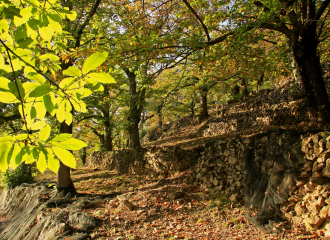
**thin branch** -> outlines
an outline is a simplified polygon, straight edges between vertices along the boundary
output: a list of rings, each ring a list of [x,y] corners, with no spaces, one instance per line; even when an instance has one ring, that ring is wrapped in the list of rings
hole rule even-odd
[[[73,99],[75,102],[79,104],[75,99],[70,97],[65,91],[64,89],[63,89],[51,79],[41,71],[37,69],[37,68],[26,61],[23,58],[18,55],[11,49],[0,39],[0,43],[4,46],[7,52],[9,52],[8,51],[14,55],[27,65],[33,69],[39,74],[41,75],[48,81],[52,84],[57,87],[57,89],[61,90],[65,96],[69,98],[69,99]]]
[[[95,115],[90,115],[92,116],[87,116],[83,118],[78,120],[77,123],[78,124],[82,121],[87,120],[93,118],[95,118]]]
[[[292,6],[296,1],[297,0],[289,0],[291,1],[287,0],[280,0],[281,3],[286,5],[284,6],[287,8],[288,8]]]
[[[319,31],[317,35],[317,39],[319,39],[322,33],[322,31],[324,27],[325,22],[328,16],[329,16],[330,10],[330,9],[329,9],[324,18],[319,29]]]
[[[93,16],[96,12],[101,2],[101,0],[96,0],[92,8],[84,22],[80,27],[77,32],[76,39],[76,41],[75,48],[80,47],[80,41],[83,31],[85,28],[89,23]]]
[[[19,114],[12,114],[14,115],[6,116],[0,116],[0,120],[1,119],[5,121],[9,121],[21,119],[21,115]]]
[[[199,17],[197,13],[191,6],[188,2],[187,0],[182,0],[184,3],[192,13],[195,16],[202,26],[203,29],[207,37],[208,42],[212,41],[211,40],[208,30],[206,26],[203,22],[203,20]]]
[[[292,30],[291,30],[283,23],[282,22],[279,26],[271,23],[262,23],[260,26],[260,28],[264,28],[277,31],[282,33],[288,37],[288,39],[292,41],[293,37],[294,34]]]
[[[319,39],[319,43],[323,42],[324,41],[330,37],[330,35],[329,35],[325,37],[320,40]]]
[[[14,79],[15,83],[18,93],[19,97],[19,101],[21,102],[22,107],[22,111],[24,124],[26,128],[26,132],[29,139],[30,139],[28,128],[28,123],[27,125],[26,117],[24,109],[24,100],[21,93],[18,85],[15,71],[13,66],[12,61],[9,50],[10,49],[6,48],[7,54],[9,59],[10,65],[12,69]],[[1,38],[0,41],[2,41]]]
[[[100,138],[104,136],[103,134],[98,133],[96,129],[92,127],[90,127],[95,135],[96,135]]]
[[[290,21],[291,22],[293,27],[296,32],[299,31],[299,24],[300,26],[297,15],[294,10],[290,10],[292,11],[287,12],[287,16],[289,17]]]
[[[229,32],[231,33],[224,34],[224,35],[217,38],[206,43],[208,45],[214,45],[218,43],[222,42],[228,38],[226,37],[228,37],[234,34],[234,32]]]
[[[299,6],[300,10],[302,14],[303,19],[303,23],[307,18],[307,7],[306,2],[305,0],[301,0],[301,4]]]
[[[263,38],[262,40],[269,43],[276,45],[279,43]]]
[[[315,15],[313,19],[314,20],[319,20],[326,9],[330,3],[330,0],[327,0],[323,1],[321,5]]]

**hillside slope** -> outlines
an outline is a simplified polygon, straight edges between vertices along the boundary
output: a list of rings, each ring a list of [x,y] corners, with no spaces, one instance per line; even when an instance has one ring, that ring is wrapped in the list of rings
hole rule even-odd
[[[286,128],[308,128],[310,124],[305,100],[303,91],[299,85],[294,88],[289,85],[273,90],[262,90],[249,96],[244,102],[230,101],[220,106],[216,106],[210,110],[210,116],[207,120],[200,122],[198,116],[189,116],[178,119],[177,120],[151,130],[146,135],[142,140],[143,147],[152,146],[172,146],[174,145],[182,147],[196,146],[198,142],[206,141],[209,139],[215,139],[229,135],[247,135],[260,132],[267,129]]]

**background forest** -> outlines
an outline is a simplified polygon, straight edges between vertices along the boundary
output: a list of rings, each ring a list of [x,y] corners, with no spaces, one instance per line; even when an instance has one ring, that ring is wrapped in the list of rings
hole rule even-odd
[[[289,83],[294,87],[299,83],[305,91],[310,120],[320,126],[328,125],[330,118],[330,103],[326,87],[329,82],[329,40],[330,0],[321,1],[303,0],[236,1],[172,0],[157,1],[141,0],[102,1],[38,0],[5,0],[0,3],[0,97],[1,107],[0,170],[5,171],[9,168],[14,169],[22,162],[22,172],[31,170],[26,164],[33,163],[42,173],[47,168],[58,173],[58,189],[74,193],[69,169],[84,164],[88,155],[94,151],[141,147],[140,141],[147,131],[184,116],[199,115],[201,121],[207,119],[210,109],[233,99],[244,101],[248,94],[264,88],[271,88]],[[75,158],[70,154],[73,149]]]

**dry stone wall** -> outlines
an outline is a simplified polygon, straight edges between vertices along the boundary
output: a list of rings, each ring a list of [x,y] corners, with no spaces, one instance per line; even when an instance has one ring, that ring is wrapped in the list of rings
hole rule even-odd
[[[234,201],[244,199],[247,206],[252,207],[256,211],[252,219],[257,223],[265,223],[271,219],[275,220],[281,216],[280,208],[281,204],[288,200],[290,191],[295,187],[295,178],[300,175],[299,171],[306,161],[303,153],[301,149],[301,138],[303,132],[278,130],[248,137],[234,138],[216,142],[214,145],[206,147],[203,151],[193,172],[190,179],[191,183],[195,185],[200,186],[216,194],[224,194],[228,196]]]
[[[324,227],[326,236],[330,236],[330,137],[328,132],[322,132],[310,136],[303,139],[302,144],[302,150],[305,154],[305,162],[300,171],[300,176],[295,179],[295,187],[291,190],[289,199],[281,206],[281,210],[287,219],[291,220],[295,223],[303,223],[310,228],[319,228]]]
[[[128,173],[132,174],[156,176],[163,176],[165,177],[171,174],[185,170],[191,169],[195,165],[200,154],[200,148],[188,149],[182,149],[178,147],[148,147],[150,148],[129,149],[125,149],[108,152],[94,152],[90,157],[88,163],[90,167],[103,167],[111,169],[116,169],[119,174],[124,174]]]
[[[186,138],[191,138],[202,137],[241,132],[253,128],[276,126],[306,124],[308,117],[305,96],[301,86],[299,85],[293,87],[287,86],[273,90],[269,90],[265,89],[250,95],[244,102],[230,101],[222,105],[217,105],[211,110],[209,119],[198,128],[200,129]],[[188,126],[196,126],[201,124],[197,116],[188,116],[154,129],[147,133],[147,135],[142,139],[142,143],[145,144],[168,137],[178,135],[182,129]]]
[[[266,224],[270,220],[278,220],[284,218],[297,224],[304,223],[308,228],[315,229],[324,228],[325,235],[330,236],[330,132],[322,132],[315,134],[307,134],[303,132],[280,130],[244,138],[230,139],[226,141],[219,141],[204,149],[190,178],[191,183],[204,188],[216,194],[227,194],[233,201],[244,199],[247,207],[251,210],[250,217],[255,223]]]
[[[305,126],[308,118],[304,94],[299,86],[292,89],[288,87],[279,89],[273,91],[263,90],[240,104],[229,103],[211,111],[212,117],[202,124],[198,121],[198,117],[185,117],[175,123],[167,124],[150,132],[144,139],[144,143],[161,139],[175,134],[186,126],[199,126],[197,131],[186,138],[192,138],[241,132],[248,129],[262,127],[276,126],[266,132],[255,135],[226,138],[215,140],[207,145],[192,149],[181,149],[177,147],[148,147],[135,150],[120,150],[112,152],[96,152],[90,158],[90,166],[102,166],[115,169],[120,173],[128,173],[166,177],[178,171],[191,170],[190,183],[203,188],[215,194],[224,194],[234,201],[244,199],[247,209],[251,210],[249,215],[254,222],[261,224],[267,224],[269,220],[282,220],[283,217],[295,223],[303,223],[311,228],[325,228],[325,232],[330,236],[330,133],[315,131],[307,134],[306,130],[289,130],[279,127],[285,125],[296,126],[303,122]]]
[[[199,186],[212,193],[222,195],[227,195],[233,201],[244,200],[247,208],[251,210],[250,217],[257,224],[267,224],[269,220],[283,221],[283,217],[295,223],[304,223],[311,228],[319,228],[326,227],[330,236],[330,133],[324,132],[312,134],[302,130],[286,130],[278,128],[261,134],[216,140],[206,146],[190,149],[181,149],[177,147],[153,147],[136,150],[122,150],[111,152],[98,152],[93,154],[90,159],[90,166],[105,167],[116,170],[120,173],[127,173],[166,177],[178,171],[191,170],[190,183]]]

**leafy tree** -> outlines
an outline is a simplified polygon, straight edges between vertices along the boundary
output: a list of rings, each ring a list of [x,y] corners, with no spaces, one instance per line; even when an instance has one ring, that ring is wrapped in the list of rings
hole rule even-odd
[[[38,169],[43,173],[47,167],[58,174],[58,188],[65,190],[71,182],[69,168],[75,168],[76,162],[69,150],[77,150],[87,145],[82,141],[72,138],[70,127],[72,120],[72,111],[83,112],[87,110],[83,98],[91,94],[91,90],[101,83],[112,83],[113,79],[109,74],[100,72],[92,72],[106,60],[108,54],[104,52],[96,52],[86,59],[81,69],[77,66],[63,66],[67,64],[72,65],[71,61],[61,62],[60,55],[67,50],[66,46],[71,38],[62,28],[61,23],[65,21],[74,20],[76,16],[75,12],[63,7],[54,0],[41,3],[36,0],[12,1],[7,0],[0,3],[0,11],[2,15],[0,22],[0,42],[1,46],[0,65],[1,71],[12,74],[12,78],[1,77],[0,88],[0,102],[7,104],[6,109],[16,104],[24,124],[25,133],[10,135],[0,138],[0,170],[5,171],[8,167],[15,168],[22,162],[29,163],[35,162]],[[61,129],[62,133],[51,139],[51,126],[44,120],[47,112],[61,123]],[[24,71],[25,83],[21,79],[20,72]],[[68,192],[73,192],[72,187]]]
[[[240,41],[245,38],[258,29],[266,29],[272,32],[278,32],[287,38],[288,44],[291,48],[301,77],[301,81],[305,91],[311,120],[318,121],[323,124],[327,124],[330,119],[330,103],[324,82],[318,49],[319,43],[328,38],[325,34],[329,19],[329,0],[321,1],[310,1],[306,0],[298,1],[294,0],[290,1],[286,0],[270,1],[236,1],[234,2],[230,1],[212,2],[214,18],[211,22],[209,27],[205,24],[204,19],[210,20],[210,17],[205,10],[201,10],[199,6],[210,6],[210,2],[205,2],[199,5],[195,2],[190,3],[184,0],[184,4],[200,25],[201,32],[208,41],[204,41],[204,47],[214,45],[224,41],[231,36],[238,36]],[[215,30],[214,24],[217,20],[223,28],[218,30],[224,34],[215,36],[211,35],[211,31]],[[214,12],[215,8],[219,11]]]

